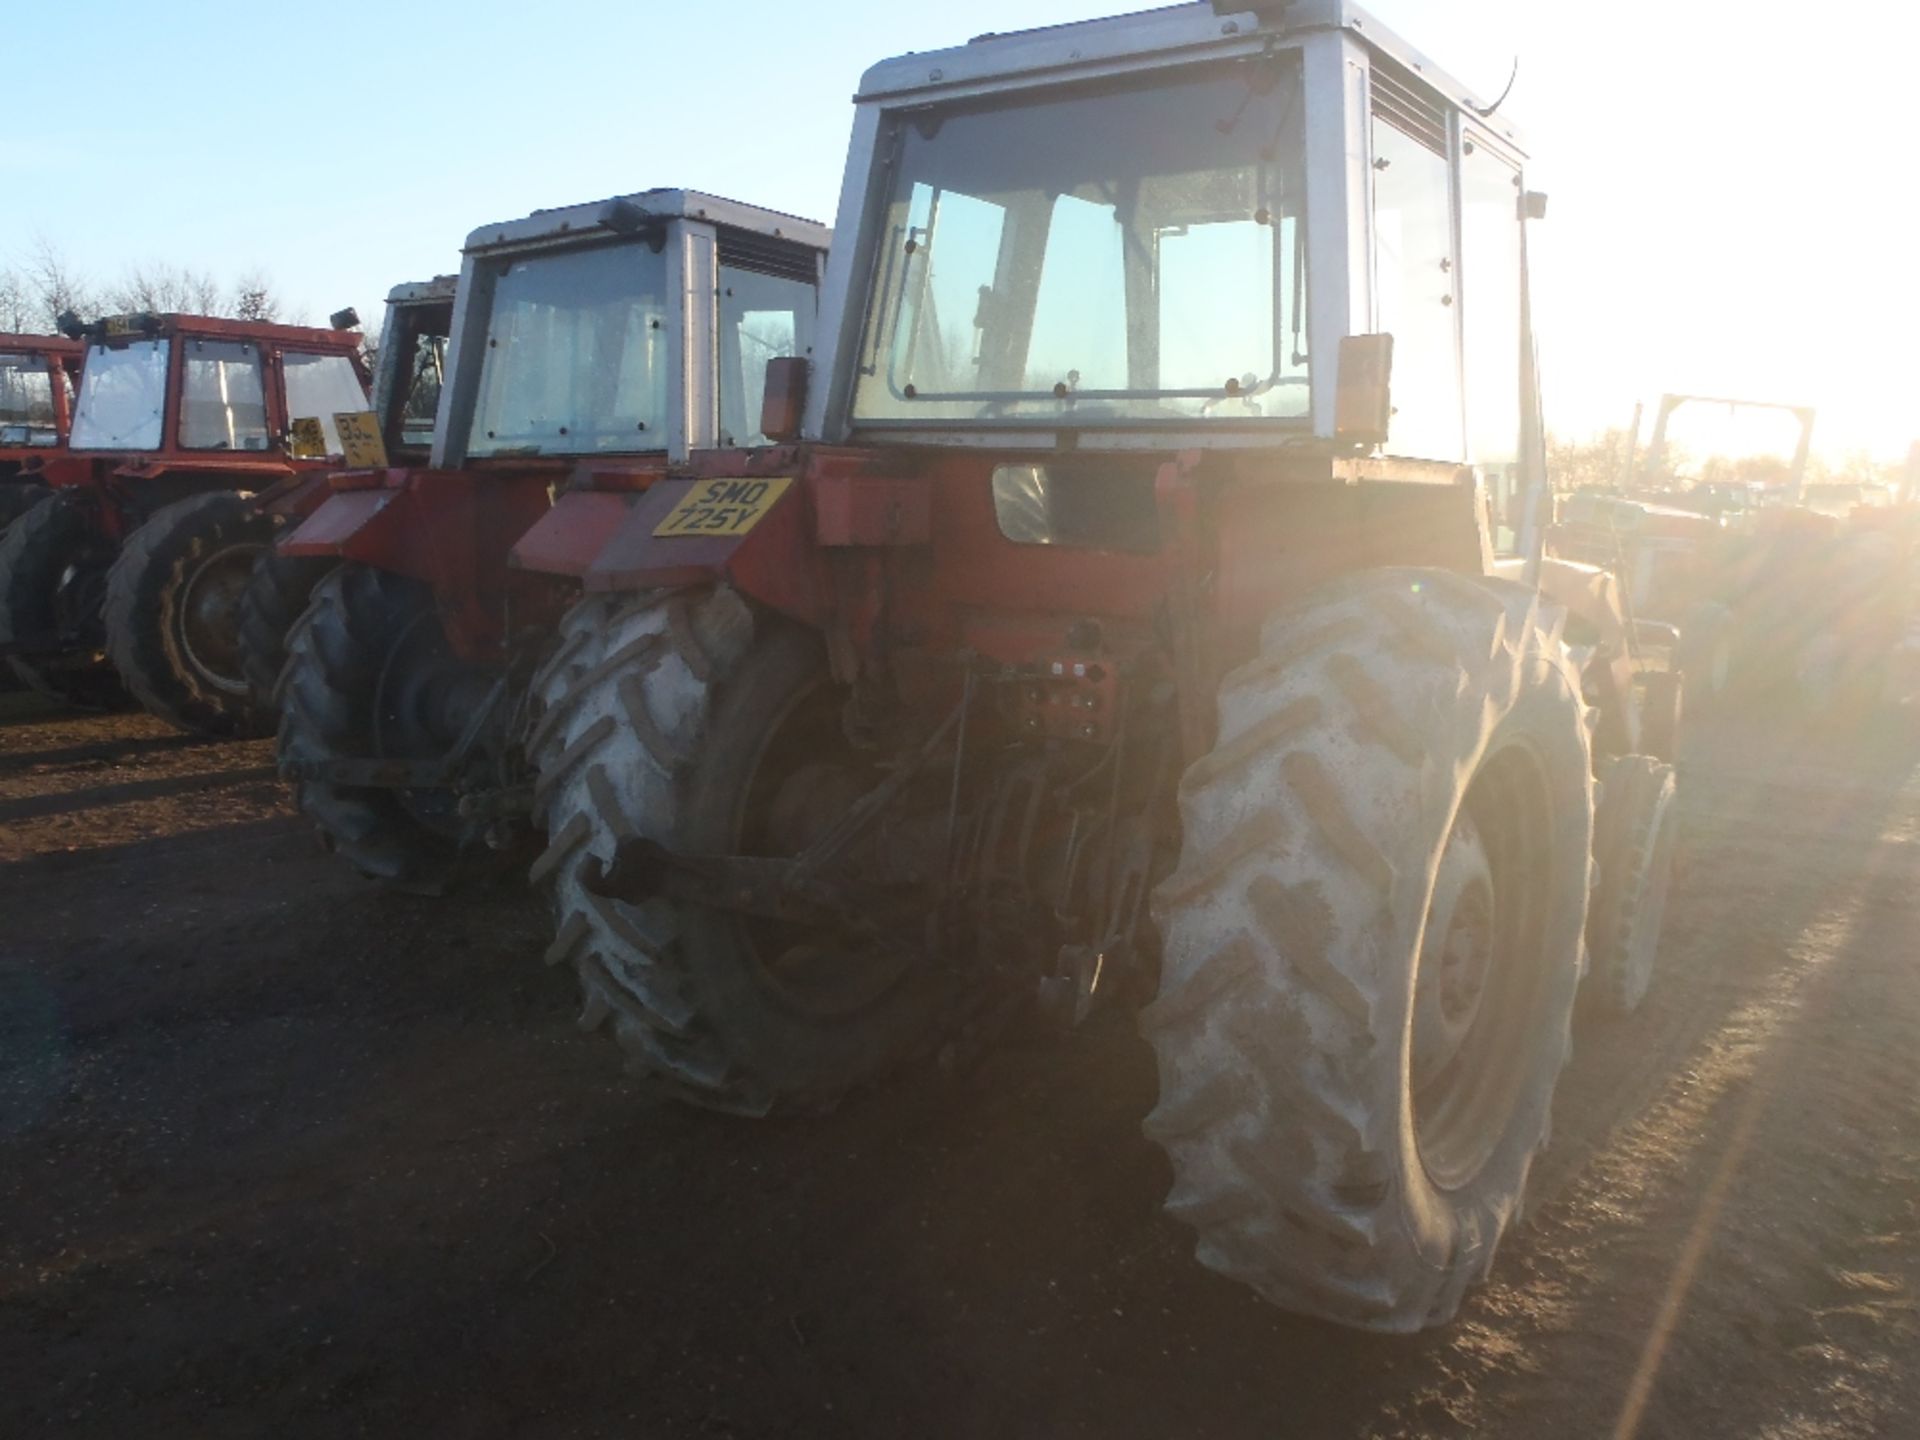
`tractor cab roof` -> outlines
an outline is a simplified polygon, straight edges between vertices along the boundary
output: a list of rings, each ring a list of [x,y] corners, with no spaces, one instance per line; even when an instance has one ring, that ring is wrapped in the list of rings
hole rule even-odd
[[[481,226],[469,235],[465,248],[468,252],[573,239],[631,234],[653,225],[679,220],[692,221],[764,238],[789,242],[824,251],[831,237],[830,229],[815,221],[695,191],[676,189],[655,189],[577,205],[535,211],[524,218]]]
[[[78,357],[84,353],[85,347],[84,342],[60,336],[0,333],[0,352],[11,354],[36,354]]]
[[[307,350],[357,351],[362,337],[355,331],[176,313],[139,312],[103,317],[88,325],[73,321],[66,326],[66,334],[87,343],[108,345],[176,336],[267,344]]]
[[[1000,90],[1009,81],[1026,84],[1122,74],[1172,61],[1254,51],[1270,41],[1329,31],[1346,31],[1410,72],[1453,105],[1483,113],[1494,108],[1352,0],[1263,0],[1236,9],[1229,3],[1192,3],[1020,31],[986,34],[949,49],[903,55],[871,66],[862,77],[855,102],[946,99]],[[1485,122],[1509,143],[1521,147],[1519,132],[1495,116]]]
[[[398,284],[391,288],[386,298],[388,306],[424,305],[451,302],[456,296],[458,275],[438,275],[428,280]]]

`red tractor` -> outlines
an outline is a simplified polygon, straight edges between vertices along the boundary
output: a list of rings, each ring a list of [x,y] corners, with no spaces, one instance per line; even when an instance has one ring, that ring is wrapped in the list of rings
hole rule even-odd
[[[548,514],[555,491],[568,493],[567,544],[589,556],[670,463],[703,446],[755,444],[765,374],[771,359],[810,353],[827,232],[814,223],[690,191],[656,190],[482,227],[467,240],[430,463],[348,471],[330,477],[324,503],[276,548],[275,564],[321,566],[328,572],[290,633],[278,686],[281,766],[326,842],[366,874],[417,888],[440,889],[466,858],[504,847],[524,825],[535,794],[522,751],[532,669],[579,588],[574,578],[511,568],[512,547]]]
[[[356,452],[347,463],[419,467],[429,460],[436,410],[443,383],[457,282],[454,276],[438,276],[431,280],[397,285],[389,292],[374,371],[370,420],[374,430],[371,459]],[[240,599],[238,626],[241,665],[261,712],[278,714],[272,696],[286,657],[286,639],[294,622],[310,602],[312,591],[338,561],[329,556],[287,555],[270,546],[255,559],[252,577]],[[331,493],[332,470],[306,470],[288,477],[255,498],[277,527],[288,527],[310,516]],[[333,319],[358,322],[348,311]]]
[[[60,337],[0,334],[0,533],[44,495],[49,469],[57,473],[65,450],[84,348],[79,342]]]
[[[777,361],[761,429],[782,445],[701,452],[640,495],[607,538],[598,492],[569,493],[518,550],[522,562],[577,576],[585,591],[535,680],[533,804],[549,840],[533,871],[556,905],[550,959],[575,968],[588,1027],[609,1027],[635,1069],[695,1104],[751,1115],[819,1109],[913,1057],[972,1044],[1014,1008],[1036,1004],[1069,1025],[1109,1000],[1136,1003],[1162,1082],[1146,1131],[1173,1162],[1170,1212],[1196,1231],[1201,1261],[1295,1310],[1393,1332],[1445,1322],[1491,1263],[1545,1137],[1582,978],[1604,1008],[1630,1009],[1648,987],[1674,851],[1674,774],[1641,750],[1634,640],[1610,575],[1542,555],[1544,448],[1529,336],[1525,222],[1543,214],[1512,126],[1346,0],[1220,1],[1005,36],[880,64],[863,77],[822,310],[822,362]],[[1486,479],[1520,471],[1531,486],[1520,554],[1496,556],[1487,528]]]
[[[302,470],[338,467],[341,450],[334,414],[365,409],[367,377],[357,333],[171,314],[141,314],[68,327],[88,348],[62,471],[46,470],[50,492],[16,521],[0,542],[0,650],[21,678],[49,694],[83,706],[110,703],[127,690],[156,714],[185,729],[221,734],[252,733],[265,724],[239,665],[236,611],[255,558],[271,540],[272,524],[249,497]],[[293,421],[314,420],[299,454]]]

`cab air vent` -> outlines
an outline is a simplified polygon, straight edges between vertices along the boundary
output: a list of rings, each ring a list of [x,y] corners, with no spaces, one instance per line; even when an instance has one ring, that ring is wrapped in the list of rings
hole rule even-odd
[[[1446,110],[1409,76],[1376,57],[1371,66],[1372,107],[1376,116],[1443,157],[1448,153],[1448,119]]]

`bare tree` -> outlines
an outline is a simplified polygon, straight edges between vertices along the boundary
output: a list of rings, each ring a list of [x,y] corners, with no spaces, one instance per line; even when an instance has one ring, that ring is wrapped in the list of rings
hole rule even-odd
[[[245,273],[236,281],[230,307],[233,317],[244,321],[271,322],[281,318],[282,302],[274,290],[269,277],[262,270],[254,269]]]
[[[18,272],[9,268],[0,268],[0,332],[13,333],[29,333],[38,321],[38,313],[28,284]]]
[[[91,286],[45,236],[39,236],[24,265],[23,275],[31,297],[39,327],[50,332],[57,330],[60,317],[67,312],[86,314],[98,308]]]
[[[134,264],[124,272],[120,281],[107,289],[103,297],[106,309],[127,313],[147,311],[163,313],[219,314],[221,309],[221,290],[218,282],[210,273],[161,263]]]
[[[1563,491],[1588,487],[1609,488],[1620,486],[1627,477],[1629,434],[1622,428],[1610,428],[1596,436],[1581,442],[1553,435],[1548,438],[1548,472],[1554,488]]]
[[[298,310],[288,306],[265,270],[254,268],[242,273],[228,289],[213,272],[165,262],[131,263],[114,283],[98,288],[51,241],[39,236],[30,251],[10,265],[0,265],[0,331],[20,332],[55,331],[61,316],[69,311],[89,321],[102,313],[183,313],[226,317],[259,322],[306,323]]]

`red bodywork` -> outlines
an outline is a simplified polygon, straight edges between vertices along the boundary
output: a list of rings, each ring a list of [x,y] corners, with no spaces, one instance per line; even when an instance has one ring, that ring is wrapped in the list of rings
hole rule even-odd
[[[371,381],[356,333],[315,328],[182,315],[159,315],[137,333],[113,335],[97,342],[114,348],[153,340],[246,342],[258,346],[262,357],[267,449],[229,452],[187,447],[180,442],[187,345],[170,344],[160,447],[153,450],[67,450],[58,466],[48,465],[44,479],[61,488],[87,488],[93,492],[93,510],[101,532],[119,541],[159,505],[209,490],[265,491],[293,479],[328,472],[338,460],[293,458],[287,451],[289,422],[284,385],[284,357],[288,354],[339,355],[349,359],[364,391]]]
[[[917,672],[952,674],[941,658],[972,654],[1083,692],[1064,708],[1052,686],[1034,686],[1034,728],[1051,731],[1071,709],[1081,738],[1095,738],[1112,708],[1099,694],[1112,670],[1168,649],[1180,659],[1183,697],[1196,697],[1184,722],[1189,747],[1210,739],[1212,688],[1220,673],[1254,653],[1260,624],[1278,605],[1347,570],[1386,564],[1428,565],[1481,574],[1490,558],[1465,479],[1451,467],[1225,452],[984,455],[978,451],[791,447],[700,453],[616,517],[600,495],[568,495],[515,552],[515,565],[577,576],[588,592],[725,582],[825,634],[836,677],[846,684],[885,675],[911,690]],[[1143,523],[1126,545],[1018,544],[1002,533],[992,496],[995,466],[1036,462],[1125,488]],[[795,482],[747,533],[732,537],[655,536],[654,529],[699,481],[731,477],[793,477]]]
[[[498,661],[517,627],[556,622],[577,586],[555,586],[553,575],[574,576],[562,564],[510,567],[514,547],[547,533],[554,490],[569,486],[567,521],[589,520],[588,533],[565,533],[564,554],[592,554],[631,505],[633,495],[665,471],[665,461],[636,458],[617,461],[480,463],[466,470],[398,469],[333,473],[306,505],[306,519],[277,546],[283,554],[336,557],[421,581],[433,589],[450,645],[463,660]],[[277,509],[307,502],[303,493],[275,503]]]
[[[34,356],[44,360],[51,386],[57,444],[50,446],[0,446],[0,478],[18,477],[56,483],[55,477],[69,473],[66,448],[72,417],[72,399],[78,385],[86,346],[81,342],[53,336],[0,334],[0,354]]]

